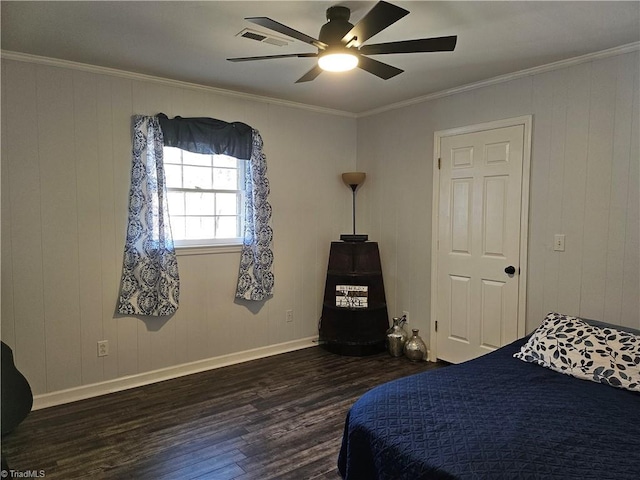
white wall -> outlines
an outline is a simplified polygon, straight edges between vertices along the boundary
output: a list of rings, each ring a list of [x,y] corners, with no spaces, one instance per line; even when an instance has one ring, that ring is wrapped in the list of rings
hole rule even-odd
[[[2,339],[13,347],[17,364],[38,395],[317,335],[330,241],[350,229],[351,193],[340,181],[340,173],[357,168],[367,173],[367,180],[358,193],[358,231],[379,242],[390,317],[409,310],[412,322],[428,340],[431,278],[431,210],[433,135],[434,131],[526,114],[534,115],[530,210],[527,329],[532,330],[547,311],[556,310],[640,328],[639,293],[640,248],[639,235],[639,56],[637,51],[469,91],[357,119],[330,112],[322,112],[186,86],[5,59],[2,63]],[[229,121],[243,121],[258,129],[264,138],[272,193],[276,285],[273,298],[253,309],[233,301],[239,253],[180,256],[181,304],[178,313],[166,322],[114,316],[125,234],[131,146],[130,131],[132,114],[154,114],[161,111],[170,116],[207,116]],[[566,252],[552,252],[554,233],[566,234]],[[110,356],[98,359],[95,342],[106,338],[110,343]],[[294,309],[294,324],[284,322],[287,309]]]
[[[350,227],[350,190],[343,185],[339,174],[355,169],[356,118],[223,94],[207,89],[5,59],[2,64],[2,339],[13,347],[16,363],[30,382],[35,394],[57,391],[317,335],[330,242]],[[244,122],[261,131],[267,158],[273,211],[275,288],[273,298],[257,306],[234,303],[235,284],[240,253],[179,256],[182,301],[178,312],[167,321],[115,316],[125,236],[131,155],[131,115],[160,113],[172,116],[204,116]],[[109,340],[110,356],[97,358],[97,340]],[[294,323],[285,323],[285,311],[294,310]]]
[[[431,232],[433,141],[435,131],[523,115],[533,114],[529,240],[528,291],[526,328],[529,332],[540,323],[545,313],[553,310],[640,328],[640,272],[639,212],[640,164],[639,55],[636,51],[468,91],[358,119],[357,169],[367,172],[367,186],[360,191],[359,198],[366,212],[362,225],[372,240],[379,240],[390,316],[407,311],[425,339],[429,337],[430,314]],[[566,252],[553,252],[552,243],[555,233],[566,234]]]

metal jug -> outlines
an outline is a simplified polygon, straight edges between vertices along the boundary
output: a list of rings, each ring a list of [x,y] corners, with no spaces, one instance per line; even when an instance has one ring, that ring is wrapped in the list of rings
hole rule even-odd
[[[404,351],[404,347],[408,337],[408,335],[404,329],[403,326],[406,321],[406,316],[400,317],[393,317],[393,325],[387,331],[387,347],[391,356],[396,357],[402,356]]]
[[[418,334],[419,330],[417,329],[412,329],[412,335],[406,343],[404,348],[404,352],[407,357],[412,361],[425,361],[427,358],[427,349],[426,345],[422,339]]]

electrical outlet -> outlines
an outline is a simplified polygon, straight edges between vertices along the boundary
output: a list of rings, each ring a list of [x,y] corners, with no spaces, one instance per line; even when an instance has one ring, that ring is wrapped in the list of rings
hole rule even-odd
[[[554,251],[565,251],[565,235],[563,234],[558,234],[554,235]]]
[[[293,322],[293,310],[287,310],[286,313],[286,322],[289,323]]]
[[[408,311],[403,311],[403,317],[404,315],[406,321],[406,325],[408,325],[410,322],[410,316]]]
[[[108,340],[101,340],[103,341],[98,341],[97,346],[97,353],[98,357],[102,357],[110,355],[109,354],[109,347]]]

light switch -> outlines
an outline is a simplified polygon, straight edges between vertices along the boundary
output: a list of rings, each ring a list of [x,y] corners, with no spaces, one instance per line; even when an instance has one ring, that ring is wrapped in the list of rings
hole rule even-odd
[[[554,235],[554,251],[565,251],[565,235],[563,234],[558,234]]]

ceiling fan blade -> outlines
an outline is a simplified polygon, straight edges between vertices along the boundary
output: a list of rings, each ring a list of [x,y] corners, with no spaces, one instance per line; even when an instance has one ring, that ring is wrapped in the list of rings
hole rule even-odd
[[[317,65],[316,65],[311,69],[295,82],[296,83],[301,83],[311,81],[315,79],[323,70]]]
[[[245,20],[293,38],[312,45],[323,50],[329,46],[323,42],[271,19],[267,17],[247,17]]]
[[[357,44],[360,45],[370,38],[402,18],[410,12],[402,8],[380,0],[343,38],[342,43],[348,43],[353,37],[357,37]]]
[[[233,62],[240,62],[249,61],[270,59],[287,58],[292,58],[297,57],[301,58],[310,57],[316,57],[319,55],[316,53],[299,53],[295,54],[285,54],[265,56],[244,57],[230,58],[226,60]]]
[[[359,55],[359,60],[358,67],[383,79],[387,80],[403,72],[405,70],[400,69],[379,61],[366,57],[362,55]]]
[[[359,52],[366,55],[405,53],[433,52],[446,51],[454,51],[457,40],[457,36],[442,37],[402,41],[367,45],[360,47]]]

